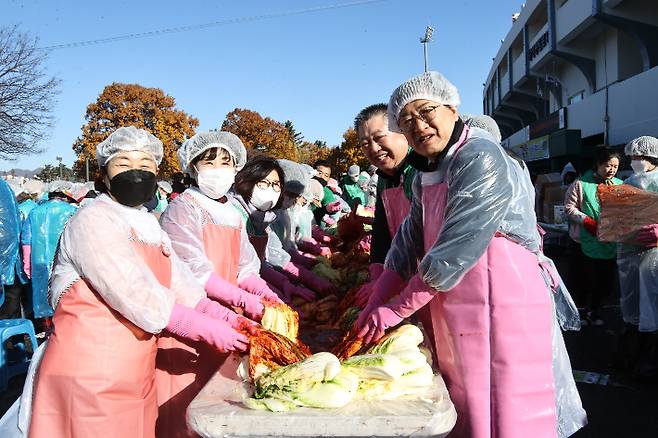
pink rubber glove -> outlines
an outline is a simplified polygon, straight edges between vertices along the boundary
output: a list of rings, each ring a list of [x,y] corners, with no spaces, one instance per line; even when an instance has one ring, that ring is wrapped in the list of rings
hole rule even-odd
[[[23,257],[23,265],[24,271],[27,276],[27,277],[31,279],[31,245],[22,245]]]
[[[320,255],[324,257],[330,257],[332,254],[331,250],[329,247],[325,246],[321,246],[320,249]]]
[[[357,320],[356,327],[363,327],[368,316],[377,308],[388,302],[392,297],[402,292],[404,288],[405,284],[404,280],[394,271],[389,269],[383,269],[372,288],[367,304]]]
[[[342,205],[342,203],[338,200],[331,203],[328,203],[325,208],[330,214],[333,214],[337,212],[341,211]]]
[[[326,244],[328,244],[332,242],[332,237],[325,233],[319,226],[315,225],[312,228],[312,235],[314,239],[318,242]],[[330,223],[325,220],[325,218],[329,218],[331,217],[324,215],[326,216],[322,219],[328,224]],[[335,225],[335,221],[331,218],[334,223]]]
[[[357,335],[357,338],[363,338],[364,345],[368,345],[380,339],[388,328],[398,325],[403,319],[392,310],[385,306],[376,308],[373,312],[370,313],[366,322]]]
[[[337,293],[337,288],[331,283],[327,280],[315,274],[311,271],[303,267],[299,267],[299,281],[304,285],[310,289],[324,296]]]
[[[400,323],[403,319],[408,317],[427,304],[435,297],[438,292],[426,284],[421,278],[417,273],[410,281],[406,288],[396,297],[389,303],[378,307],[368,312],[364,320],[360,317],[355,326],[359,329],[357,336],[363,338],[365,343],[375,342],[381,338],[387,329]],[[378,282],[382,281],[385,274],[382,274]],[[362,312],[362,315],[366,313],[367,309]]]
[[[355,297],[355,304],[363,309],[368,302],[378,278],[382,273],[384,269],[383,264],[374,263],[369,266],[369,281],[362,286],[357,293]]]
[[[260,321],[264,310],[264,306],[261,302],[262,298],[258,296],[245,291],[222,278],[213,272],[205,285],[205,289],[209,297],[229,305],[242,308],[247,316],[253,320]]]
[[[325,215],[324,217],[323,215],[322,221],[328,225],[330,227],[334,226],[336,224],[336,220],[330,216],[329,215]]]
[[[658,246],[658,224],[651,224],[653,225],[648,225],[641,228],[636,237],[636,240],[643,245],[650,247],[654,247]]]
[[[228,322],[210,317],[197,311],[175,303],[166,329],[170,332],[178,336],[195,341],[203,341],[213,346],[222,352],[235,351],[246,351],[249,341],[246,336],[234,330]]]
[[[308,253],[315,255],[321,255],[322,247],[314,239],[310,239],[306,238],[308,239],[303,239],[297,242],[297,246],[300,251]]]
[[[271,290],[268,286],[266,281],[256,274],[252,274],[244,279],[239,283],[239,287],[244,290],[254,295],[274,301],[279,303],[283,303],[282,302],[278,295]]]
[[[228,322],[232,328],[236,330],[245,329],[252,335],[256,335],[257,331],[255,322],[236,313],[224,306],[205,297],[200,300],[195,309],[205,315]]]
[[[297,251],[293,250],[294,251],[290,251],[291,261],[296,264],[306,267],[310,269],[317,264],[317,259],[313,256],[301,253]]]

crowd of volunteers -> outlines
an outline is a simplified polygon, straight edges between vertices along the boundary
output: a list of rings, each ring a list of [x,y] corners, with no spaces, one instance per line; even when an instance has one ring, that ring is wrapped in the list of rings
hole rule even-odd
[[[394,90],[388,103],[367,106],[355,116],[354,128],[369,167],[349,166],[345,174],[337,175],[328,160],[307,164],[251,153],[237,136],[223,131],[200,132],[184,142],[176,152],[181,171],[170,181],[157,181],[164,144],[146,130],[120,126],[95,148],[100,174],[93,185],[11,178],[0,180],[0,273],[4,292],[0,318],[31,317],[48,339],[36,350],[20,404],[19,437],[195,437],[186,422],[186,408],[230,353],[249,350],[248,334],[258,327],[266,302],[300,303],[338,292],[336,285],[311,270],[321,256],[328,256],[341,219],[371,216],[369,281],[357,292],[356,302],[362,309],[353,329],[368,344],[408,318],[421,324],[428,336],[435,366],[445,381],[459,418],[449,437],[567,437],[587,424],[561,332],[585,324],[602,325],[601,304],[618,286],[625,329],[621,348],[628,344],[628,366],[656,366],[658,322],[658,223],[642,228],[633,242],[601,242],[596,235],[600,210],[596,188],[603,185],[628,184],[646,191],[658,192],[658,138],[640,136],[624,148],[635,174],[624,182],[615,177],[623,156],[599,147],[593,168],[579,176],[572,165],[562,175],[569,185],[564,205],[571,224],[572,262],[584,280],[573,286],[575,305],[552,260],[543,254],[543,233],[535,216],[535,190],[526,163],[502,147],[496,121],[486,116],[459,114],[460,92],[439,72],[429,72],[410,78]]]

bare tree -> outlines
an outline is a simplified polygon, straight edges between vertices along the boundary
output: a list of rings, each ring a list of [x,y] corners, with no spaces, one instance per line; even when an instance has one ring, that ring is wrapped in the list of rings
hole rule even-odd
[[[43,152],[39,144],[45,137],[53,123],[52,110],[55,102],[54,98],[58,91],[59,79],[46,75],[44,64],[47,53],[37,47],[37,38],[21,32],[15,27],[0,28],[0,159],[11,160],[21,155]]]

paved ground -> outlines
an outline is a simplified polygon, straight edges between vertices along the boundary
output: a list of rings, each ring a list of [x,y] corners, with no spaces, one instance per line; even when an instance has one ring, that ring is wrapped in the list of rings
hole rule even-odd
[[[578,383],[578,387],[585,408],[588,414],[589,425],[574,436],[578,438],[610,438],[615,437],[658,438],[658,381],[639,382],[626,373],[618,372],[611,367],[613,352],[616,348],[618,332],[621,327],[619,309],[615,305],[615,298],[611,297],[603,314],[607,325],[603,327],[585,327],[579,332],[571,332],[564,334],[574,370],[593,372],[610,376],[607,385]],[[0,394],[0,413],[4,413],[22,391],[22,378],[11,379],[9,389]],[[560,253],[552,255],[557,261],[561,271],[568,269]]]

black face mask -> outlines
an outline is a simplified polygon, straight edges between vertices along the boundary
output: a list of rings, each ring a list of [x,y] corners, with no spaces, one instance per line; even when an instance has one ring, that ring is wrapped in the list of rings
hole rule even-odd
[[[110,181],[110,192],[117,201],[122,204],[131,207],[135,207],[143,204],[150,200],[154,197],[157,186],[156,177],[154,173],[142,170],[133,169],[115,175]]]

